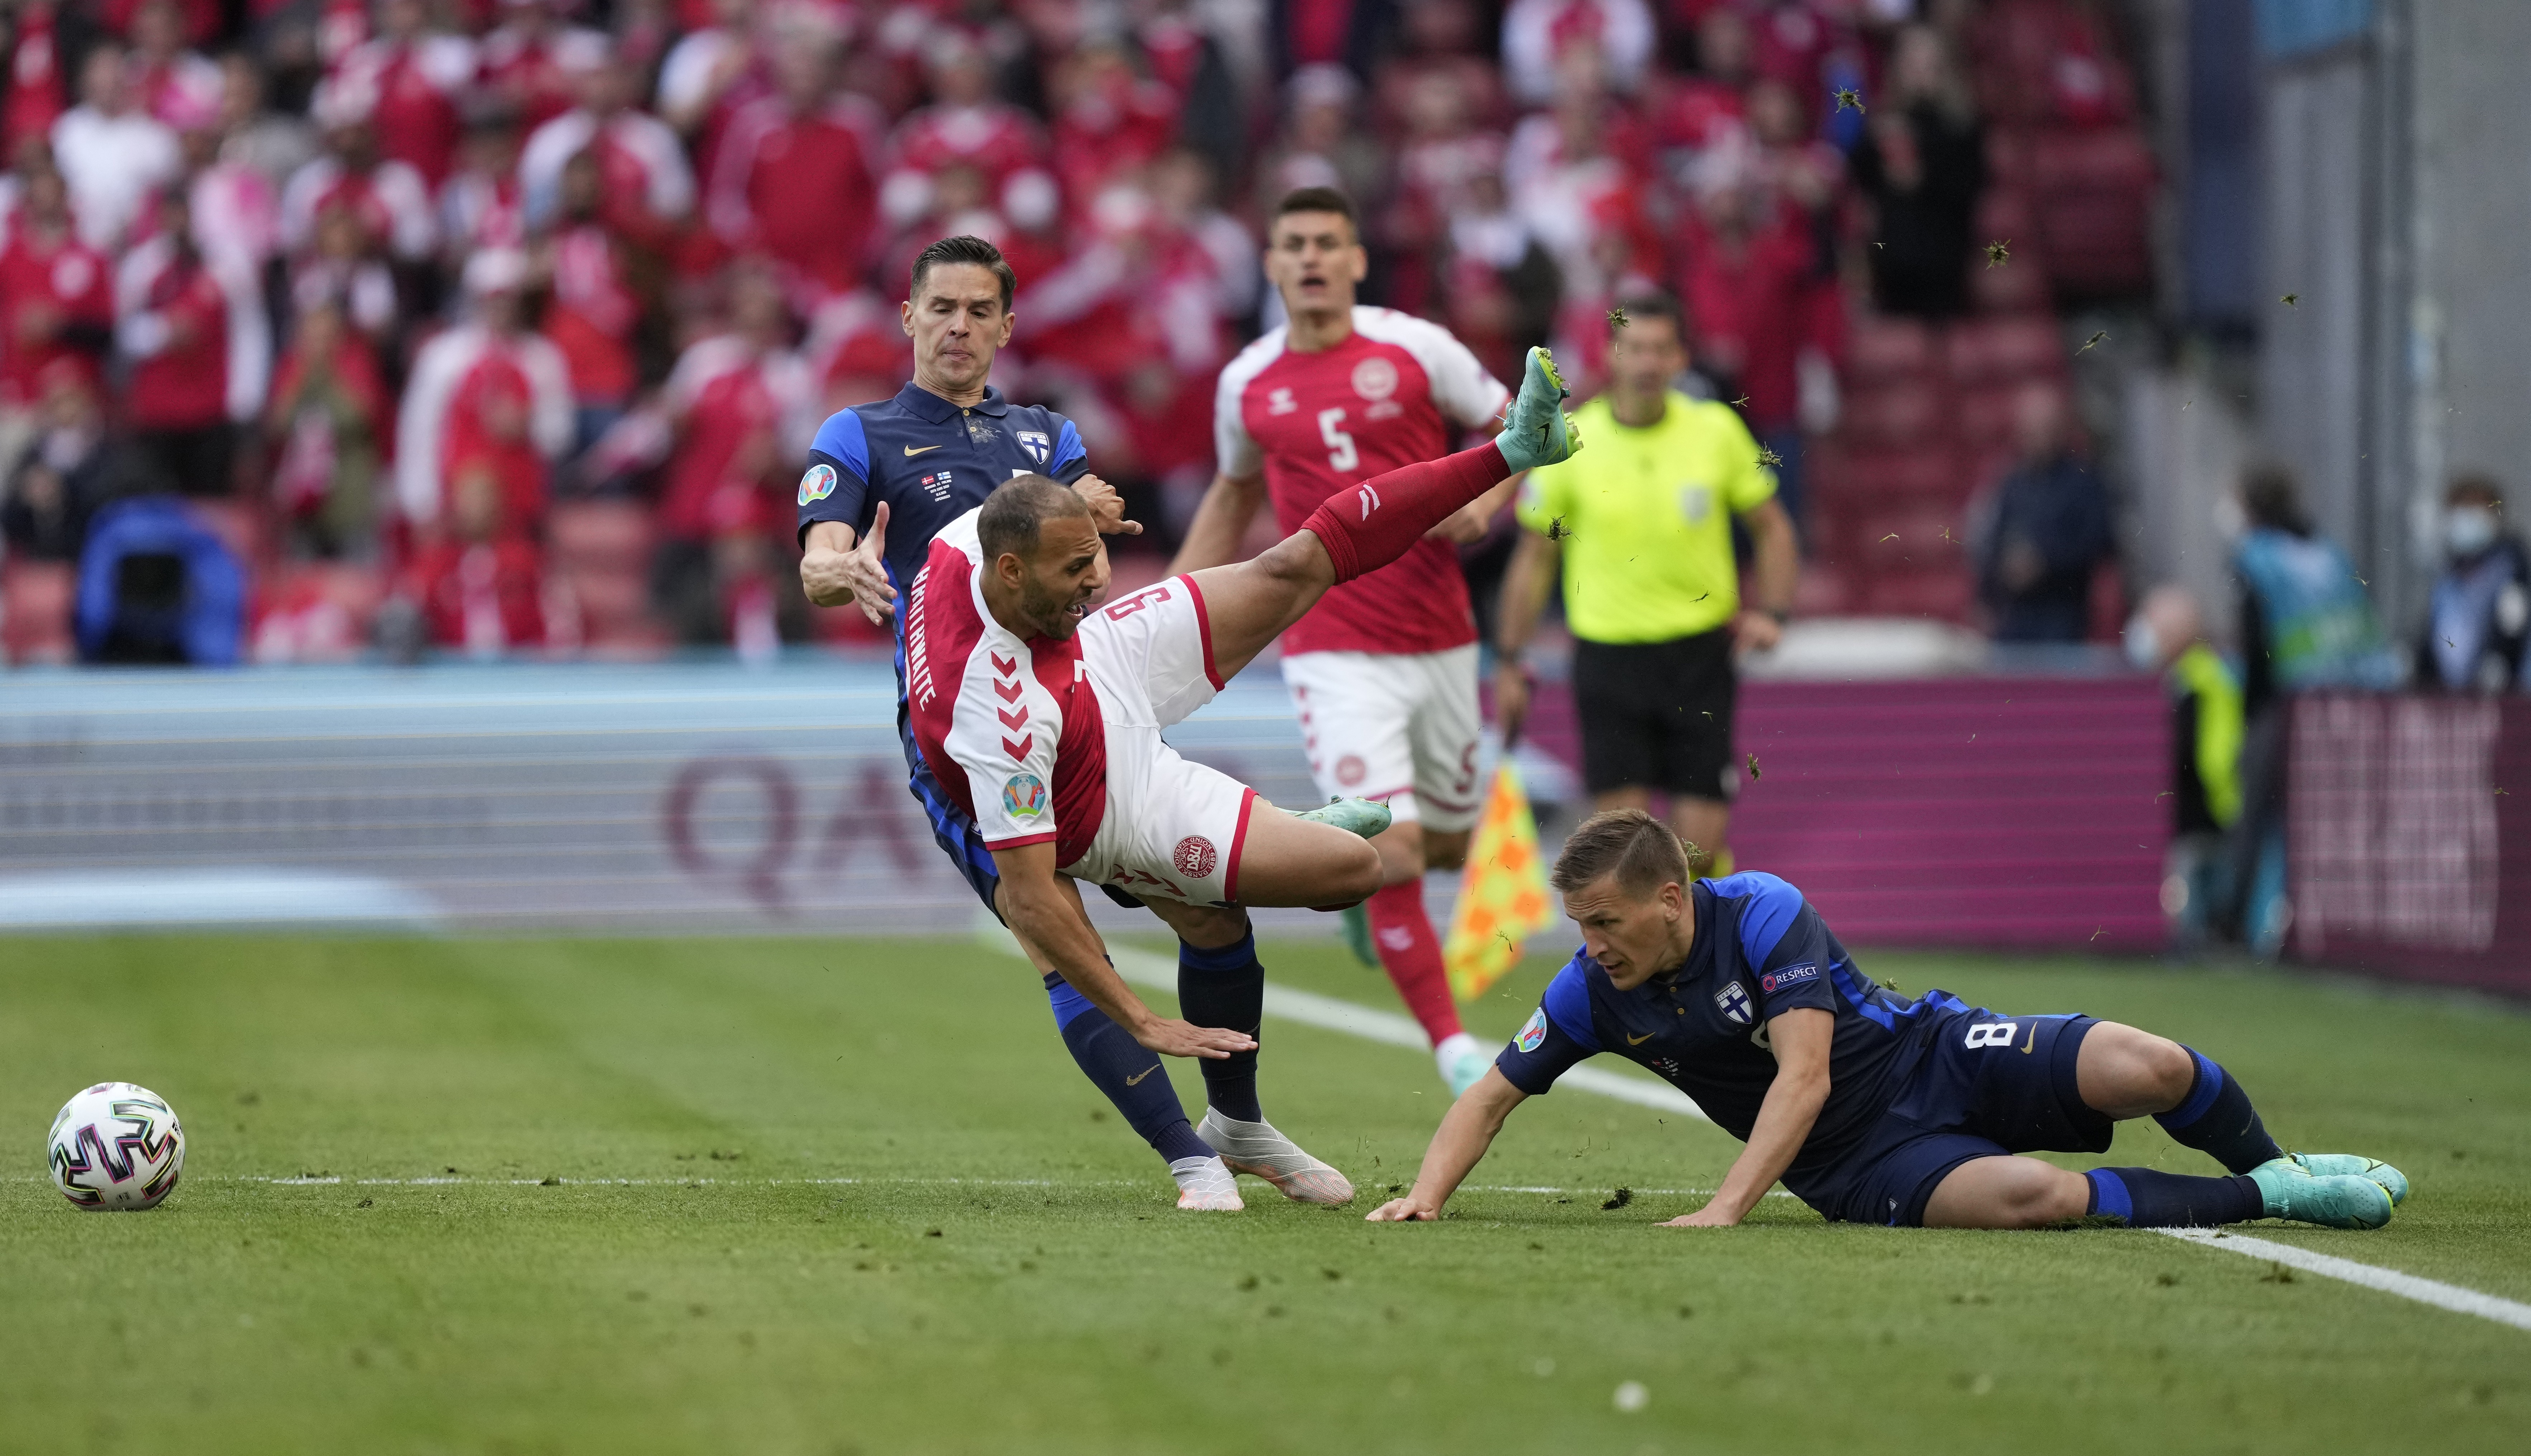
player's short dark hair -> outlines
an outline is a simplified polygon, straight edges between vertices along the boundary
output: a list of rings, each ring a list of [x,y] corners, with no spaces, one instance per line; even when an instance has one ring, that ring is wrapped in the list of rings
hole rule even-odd
[[[1666,883],[1689,884],[1690,874],[1686,850],[1667,825],[1640,809],[1617,809],[1592,814],[1572,832],[1556,859],[1548,879],[1558,894],[1567,895],[1613,875],[1616,887],[1631,899],[1646,899]]]
[[[909,300],[919,300],[928,274],[935,266],[965,264],[983,266],[991,270],[998,281],[1001,307],[1006,313],[1011,309],[1016,288],[1016,274],[996,246],[984,239],[971,235],[958,235],[939,240],[924,249],[916,257],[911,272]]]
[[[1037,548],[1042,522],[1073,517],[1088,519],[1094,515],[1089,503],[1071,488],[1041,474],[1025,474],[1004,482],[988,496],[980,511],[978,527],[981,546],[987,563],[1008,552],[1028,559]]]
[[[1331,187],[1315,186],[1296,189],[1286,193],[1276,207],[1269,223],[1287,214],[1306,212],[1338,214],[1345,218],[1357,241],[1362,237],[1359,214],[1354,201],[1341,191]]]
[[[2502,483],[2492,474],[2482,471],[2471,470],[2458,473],[2451,477],[2444,494],[2447,503],[2466,497],[2484,498],[2501,512],[2504,505],[2504,493]]]
[[[1676,300],[1665,292],[1649,291],[1641,294],[1620,299],[1617,306],[1629,327],[1635,322],[1647,319],[1666,319],[1683,344],[1686,338],[1682,312]],[[1620,327],[1611,319],[1612,334]]]
[[[2298,536],[2309,536],[2313,530],[2301,498],[2297,477],[2291,468],[2274,460],[2255,463],[2243,473],[2240,494],[2244,512],[2254,526],[2277,529]]]

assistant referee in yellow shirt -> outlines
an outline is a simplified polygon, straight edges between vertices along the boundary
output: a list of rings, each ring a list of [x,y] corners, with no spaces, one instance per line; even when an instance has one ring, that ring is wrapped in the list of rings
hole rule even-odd
[[[1597,809],[1649,808],[1656,792],[1669,795],[1671,826],[1690,849],[1694,874],[1713,873],[1740,779],[1731,737],[1736,696],[1735,651],[1772,648],[1787,615],[1798,569],[1795,534],[1755,439],[1731,406],[1689,398],[1669,384],[1689,364],[1678,308],[1664,298],[1627,300],[1612,326],[1609,390],[1575,413],[1587,449],[1565,462],[1531,473],[1521,488],[1516,514],[1526,531],[1505,577],[1497,616],[1496,717],[1507,744],[1516,738],[1528,706],[1531,681],[1522,659],[1560,555],[1566,619],[1576,641],[1571,674],[1583,743],[1583,779]],[[1755,541],[1754,607],[1743,609],[1729,522],[1736,515]]]

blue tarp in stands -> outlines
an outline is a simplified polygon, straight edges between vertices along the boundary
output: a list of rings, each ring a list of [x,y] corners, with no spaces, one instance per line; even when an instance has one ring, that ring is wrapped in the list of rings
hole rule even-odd
[[[197,666],[232,666],[241,659],[246,587],[244,569],[225,544],[181,501],[167,497],[147,497],[114,504],[94,518],[82,557],[75,620],[81,653],[84,659],[178,660]],[[125,600],[121,590],[125,563],[139,556],[174,557],[183,570],[182,603],[171,607]]]

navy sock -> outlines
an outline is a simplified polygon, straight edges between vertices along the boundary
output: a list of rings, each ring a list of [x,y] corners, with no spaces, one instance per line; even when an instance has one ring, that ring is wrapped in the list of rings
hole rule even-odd
[[[1231,946],[1208,951],[1181,940],[1180,947],[1179,993],[1181,1016],[1194,1026],[1240,1031],[1257,1037],[1262,1024],[1264,971],[1257,957],[1253,931]],[[1257,1052],[1252,1050],[1221,1059],[1200,1059],[1199,1065],[1206,1082],[1209,1105],[1226,1117],[1252,1122],[1264,1120],[1257,1090]]]
[[[2264,1199],[2255,1182],[2246,1176],[2205,1177],[2178,1175],[2139,1167],[2096,1168],[2085,1174],[2092,1187],[2087,1213],[2115,1217],[2134,1227],[2207,1227],[2256,1219],[2264,1214]]]
[[[2208,1152],[2232,1173],[2239,1174],[2283,1154],[2269,1134],[2239,1084],[2215,1062],[2190,1048],[2196,1071],[2190,1092],[2179,1106],[2154,1118],[2179,1144]]]
[[[1137,1134],[1143,1136],[1165,1160],[1212,1156],[1212,1151],[1194,1133],[1157,1054],[1144,1047],[1095,1004],[1059,977],[1048,974],[1043,980],[1061,1035],[1081,1070],[1108,1098]]]

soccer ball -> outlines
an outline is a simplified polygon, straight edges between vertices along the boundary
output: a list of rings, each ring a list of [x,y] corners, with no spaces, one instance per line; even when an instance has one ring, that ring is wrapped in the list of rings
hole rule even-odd
[[[48,1154],[53,1180],[72,1204],[89,1210],[138,1210],[157,1206],[177,1186],[184,1162],[185,1137],[177,1117],[164,1099],[137,1085],[118,1082],[95,1085],[78,1093],[60,1110],[51,1128]]]

